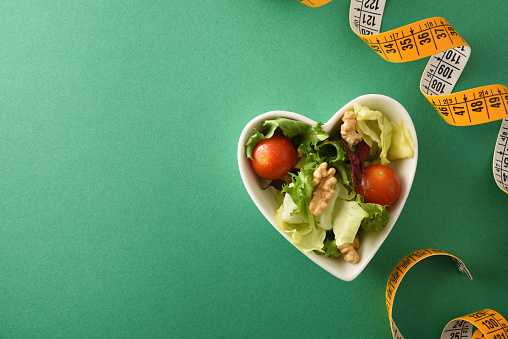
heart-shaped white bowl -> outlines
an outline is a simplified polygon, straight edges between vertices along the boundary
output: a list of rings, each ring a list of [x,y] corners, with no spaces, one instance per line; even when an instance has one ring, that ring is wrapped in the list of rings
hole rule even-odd
[[[378,235],[364,232],[360,242],[359,254],[361,259],[357,264],[350,264],[341,258],[331,258],[318,255],[313,252],[303,253],[310,259],[327,271],[338,278],[345,281],[352,281],[362,272],[374,256],[392,229],[398,218],[409,194],[416,171],[418,155],[418,145],[416,132],[410,116],[404,107],[397,101],[387,96],[375,94],[367,94],[354,99],[332,116],[330,120],[323,125],[324,132],[330,133],[336,130],[345,111],[352,110],[354,102],[382,112],[392,121],[399,123],[402,119],[411,132],[415,145],[414,157],[392,161],[389,166],[395,170],[401,180],[401,191],[397,202],[389,208],[390,221]],[[254,128],[260,130],[263,120],[281,117],[302,121],[312,124],[316,122],[302,115],[285,111],[272,111],[257,116],[248,123],[243,130],[238,143],[238,165],[243,182],[250,196],[260,211],[282,236],[292,243],[291,238],[275,225],[274,216],[279,206],[276,202],[275,195],[272,190],[265,190],[261,187],[266,187],[267,181],[256,175],[245,152],[245,143],[254,132]]]

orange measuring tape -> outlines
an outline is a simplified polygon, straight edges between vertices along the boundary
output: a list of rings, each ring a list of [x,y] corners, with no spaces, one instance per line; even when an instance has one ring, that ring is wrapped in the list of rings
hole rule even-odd
[[[454,93],[452,91],[464,68],[469,58],[471,50],[470,46],[444,18],[438,17],[422,20],[385,32],[381,32],[380,28],[386,0],[351,0],[349,19],[352,30],[381,57],[390,62],[400,63],[430,57],[422,76],[420,83],[420,89],[422,93],[445,121],[449,124],[457,126],[467,126],[480,124],[503,119],[494,150],[493,171],[494,178],[499,188],[508,194],[508,88],[503,85],[488,85]],[[332,0],[297,0],[310,7],[319,7]]]
[[[455,319],[449,322],[442,331],[441,339],[451,339],[455,338],[459,339],[468,338],[508,339],[508,324],[505,318],[495,311],[489,309],[485,309]],[[423,249],[412,253],[407,256],[398,263],[391,273],[386,288],[386,303],[393,337],[397,339],[404,339],[397,327],[392,317],[392,311],[395,293],[402,279],[409,269],[422,260],[429,257],[439,255],[449,256],[457,264],[458,270],[472,280],[472,276],[462,261],[457,257],[446,252],[436,249]]]

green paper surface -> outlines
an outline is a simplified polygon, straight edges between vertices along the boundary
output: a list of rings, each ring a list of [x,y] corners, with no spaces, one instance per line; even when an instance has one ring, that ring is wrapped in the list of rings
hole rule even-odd
[[[296,0],[106,1],[5,1],[0,5],[0,338],[281,338],[392,338],[385,303],[385,288],[391,270],[407,254],[423,248],[437,248],[462,258],[475,280],[460,275],[449,258],[428,258],[410,270],[395,297],[394,319],[405,338],[437,338],[449,320],[489,307],[508,317],[507,195],[497,188],[492,173],[492,158],[500,121],[469,127],[448,126],[419,91],[419,83],[427,59],[396,65],[383,60],[349,29],[349,1],[335,0],[319,8],[309,8]],[[360,95],[372,93],[391,96],[407,108],[415,125],[419,144],[418,168],[411,192],[395,227],[367,268],[352,282],[341,281],[314,264],[280,236],[254,205],[241,181],[235,152],[242,128],[256,115],[277,109],[295,112],[324,123],[346,103]],[[508,3],[499,1],[461,3],[438,0],[413,2],[390,0],[386,6],[382,29],[386,31],[425,18],[442,15],[472,47],[472,55],[454,91],[492,84],[508,84],[505,68],[508,63],[508,24],[505,19]]]

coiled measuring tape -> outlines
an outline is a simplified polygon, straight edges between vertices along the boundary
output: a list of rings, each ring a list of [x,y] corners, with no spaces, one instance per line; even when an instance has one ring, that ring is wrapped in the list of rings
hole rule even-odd
[[[508,324],[505,318],[495,311],[489,309],[485,309],[455,319],[449,322],[442,331],[441,339],[459,339],[469,338],[508,339]],[[386,302],[392,333],[394,339],[404,339],[397,327],[392,317],[392,310],[395,293],[403,277],[411,267],[420,261],[426,258],[437,255],[443,255],[451,257],[457,265],[459,272],[463,273],[472,281],[472,276],[462,261],[457,257],[446,252],[436,249],[424,249],[413,252],[400,261],[393,270],[390,275],[386,289]]]
[[[464,126],[475,125],[503,119],[494,150],[493,169],[494,178],[499,188],[508,194],[508,88],[503,85],[488,85],[454,93],[452,91],[470,56],[471,48],[457,32],[444,18],[438,17],[422,20],[385,32],[380,31],[386,0],[352,0],[349,13],[350,25],[353,31],[382,58],[390,62],[402,63],[430,57],[420,82],[420,89],[422,93],[447,123],[456,126]],[[318,7],[330,2],[332,0],[297,0],[310,7]]]

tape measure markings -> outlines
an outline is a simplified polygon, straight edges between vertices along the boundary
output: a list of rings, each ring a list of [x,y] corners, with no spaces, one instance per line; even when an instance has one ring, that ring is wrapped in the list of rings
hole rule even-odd
[[[437,18],[426,19],[389,31],[373,35],[366,35],[359,32],[359,26],[351,25],[356,34],[384,59],[391,62],[406,62],[421,59],[457,46],[467,46],[467,43],[462,38],[444,18],[436,17]],[[445,38],[449,39],[448,43]],[[358,17],[354,14],[353,17]]]
[[[508,119],[503,119],[498,136],[494,152],[493,174],[497,184],[504,192],[508,193]]]
[[[381,24],[386,0],[351,0],[349,17],[352,30],[371,48],[384,59],[391,62],[407,62],[430,56],[420,81],[420,89],[422,93],[445,121],[449,124],[457,126],[468,126],[508,118],[508,88],[503,85],[487,85],[455,93],[452,92],[466,65],[471,53],[471,48],[461,36],[446,19],[439,17],[421,20],[387,32],[381,33]],[[503,140],[503,146],[496,145],[493,162],[493,169],[496,183],[501,190],[508,194],[508,166],[506,142],[506,135],[499,135],[498,139]],[[321,5],[330,1],[322,0]],[[506,131],[502,127],[500,133]]]
[[[398,286],[402,277],[406,274],[408,270],[421,260],[430,256],[437,255],[448,255],[452,257],[456,263],[458,268],[461,273],[465,273],[470,280],[473,278],[461,260],[441,250],[435,249],[423,249],[414,252],[410,254],[403,259],[396,265],[391,274],[387,284],[386,293],[386,302],[389,314],[391,315],[392,311],[391,310],[393,303],[395,293]]]
[[[352,23],[357,27],[359,32],[363,35],[374,35],[379,33],[381,27],[382,17],[386,1],[384,0],[369,0],[364,4],[362,0],[355,0],[351,2],[350,11],[350,23]],[[355,1],[361,5],[359,7],[355,7]],[[363,10],[364,6],[367,10]]]
[[[459,78],[469,58],[470,50],[469,46],[460,46],[432,55],[424,70],[420,84],[420,89],[424,94],[436,96],[450,94]]]
[[[411,253],[401,260],[392,271],[387,282],[386,293],[386,304],[392,332],[394,338],[399,338],[403,339],[403,337],[396,326],[392,316],[393,305],[396,291],[402,279],[410,268],[411,268],[420,261],[431,256],[442,255],[450,256],[456,264],[459,271],[467,276],[472,281],[472,277],[465,265],[459,258],[439,249],[422,249]]]
[[[496,118],[496,120],[508,117],[508,87],[501,85],[490,85],[462,92],[462,95],[453,94],[449,95],[443,95],[439,97],[432,97],[428,98],[433,107],[437,110],[445,121],[451,120],[450,124],[463,126],[488,122]]]
[[[508,339],[508,326],[505,318],[495,311],[489,309],[485,309],[456,319],[449,322],[446,326],[442,333],[442,339],[445,333],[447,334],[449,338],[462,338],[464,334],[468,334],[468,338],[471,338],[472,327],[468,324],[474,325],[478,330],[474,332],[473,336],[476,338],[480,338],[484,337],[497,339],[501,338]]]
[[[486,309],[460,317],[449,322],[445,327],[442,332],[441,338],[472,338],[472,336],[479,338],[485,337],[494,339],[501,338],[508,339],[508,325],[506,319],[494,310]],[[469,271],[462,260],[455,256],[442,250],[434,249],[423,249],[411,253],[401,260],[392,271],[387,282],[386,293],[386,303],[393,337],[396,339],[404,339],[396,325],[392,316],[393,304],[396,291],[406,273],[417,263],[426,258],[437,255],[442,255],[449,256],[455,263],[459,271],[471,280],[473,279]],[[473,332],[475,326],[477,330]],[[507,136],[508,134],[508,125],[507,127]]]
[[[450,322],[445,328],[442,333],[442,335],[446,333],[447,333],[448,337],[451,338],[464,338],[464,334],[468,334],[471,332],[473,324],[461,319],[455,319]],[[465,337],[470,339],[470,336]]]
[[[506,108],[506,98],[492,97],[490,102],[476,98],[476,91],[485,92],[493,87],[491,85],[451,94],[469,58],[471,50],[470,46],[444,18],[438,17],[423,20],[383,33],[373,34],[379,31],[384,5],[376,7],[375,15],[380,16],[379,20],[370,20],[373,14],[368,14],[370,19],[365,19],[365,12],[363,8],[372,4],[371,0],[352,0],[350,10],[350,25],[354,32],[378,54],[386,60],[392,62],[407,62],[430,56],[420,82],[420,89],[424,95],[440,114],[447,123],[460,126],[479,124],[504,118],[508,115]],[[506,92],[506,87],[501,85],[493,85],[498,89],[499,93]],[[378,25],[369,31],[362,23]],[[446,104],[437,106],[435,98],[443,99]],[[495,114],[489,112],[494,108]],[[503,107],[499,108],[502,101]]]
[[[506,320],[502,315],[495,311],[486,309],[460,317],[449,322],[442,331],[441,339],[450,338],[469,338],[508,339],[508,325]],[[396,291],[407,271],[420,261],[431,256],[438,255],[445,255],[451,257],[457,266],[458,270],[472,281],[472,276],[462,260],[455,256],[441,250],[435,249],[424,249],[414,252],[408,255],[399,262],[392,271],[388,280],[386,290],[386,302],[393,338],[398,339],[404,339],[392,316],[393,303]],[[473,333],[474,327],[476,329]]]
[[[424,19],[384,33],[379,33],[385,2],[381,0],[378,7],[376,1],[368,0],[352,0],[350,10],[350,25],[354,32],[378,54],[386,60],[392,62],[407,62],[430,56],[431,57],[424,71],[420,85],[421,91],[445,120],[449,124],[462,126],[478,124],[500,119],[508,116],[506,109],[495,109],[495,114],[490,114],[489,103],[491,108],[498,104],[501,99],[493,97],[491,102],[474,100],[470,104],[468,98],[472,95],[475,100],[475,89],[452,94],[453,89],[469,58],[471,49],[467,43],[446,19],[439,17]],[[445,106],[437,107],[433,98],[442,97],[442,95],[459,103],[458,97],[464,96],[468,115],[464,115],[465,111],[463,106],[452,107],[454,102],[449,100]],[[484,86],[479,90],[487,90],[490,86]],[[374,12],[365,10],[365,8],[376,10]],[[496,84],[505,91],[506,87]],[[503,100],[503,108],[505,108],[506,100]],[[366,28],[366,25],[374,26]]]

